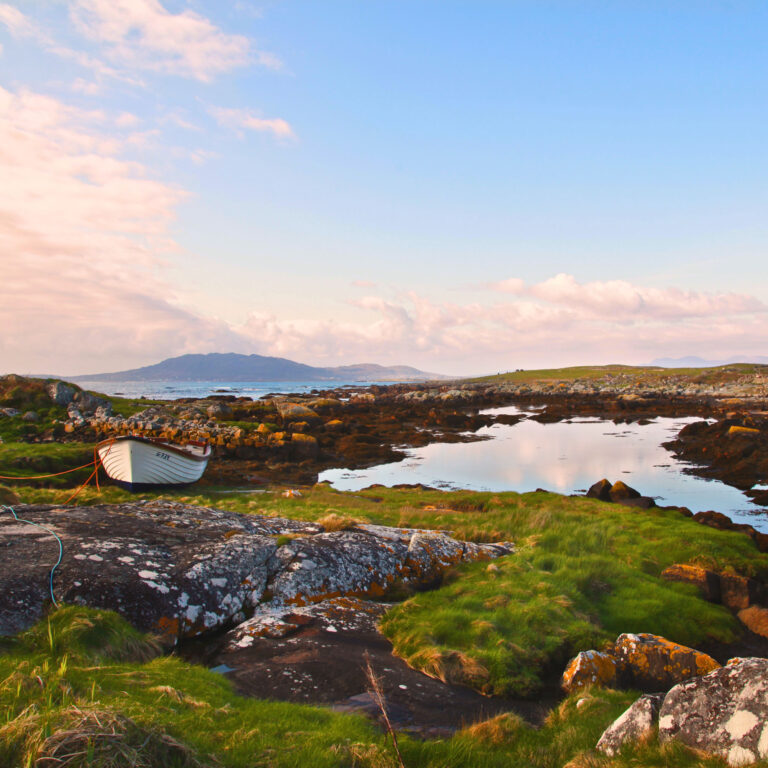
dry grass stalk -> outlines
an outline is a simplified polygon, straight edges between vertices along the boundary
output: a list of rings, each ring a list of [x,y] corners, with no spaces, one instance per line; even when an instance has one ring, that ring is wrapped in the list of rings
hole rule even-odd
[[[367,650],[364,657],[366,662],[365,669],[366,677],[370,686],[370,692],[382,715],[387,732],[391,736],[394,751],[400,768],[406,768],[399,747],[396,733],[390,721],[382,688],[380,679],[376,674],[372,666]]]

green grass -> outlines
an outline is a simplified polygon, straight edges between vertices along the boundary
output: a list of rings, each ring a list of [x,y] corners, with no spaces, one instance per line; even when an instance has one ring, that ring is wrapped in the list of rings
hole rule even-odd
[[[225,768],[286,767],[335,768],[396,766],[390,745],[381,733],[360,716],[338,714],[324,708],[239,697],[223,677],[172,656],[157,657],[153,641],[138,634],[113,613],[65,606],[0,650],[0,765],[31,767],[47,737],[77,739],[86,747],[72,766],[119,766],[140,765],[152,768],[219,764]],[[532,728],[513,715],[504,715],[460,731],[451,739],[422,742],[401,734],[399,742],[407,768],[558,768],[573,760],[572,766],[665,765],[682,768],[689,766],[725,766],[721,760],[704,761],[686,748],[636,745],[616,760],[597,759],[590,751],[603,729],[631,703],[637,693],[592,689],[568,697],[551,713],[542,728]],[[113,760],[117,744],[129,749],[142,746],[143,763]],[[118,737],[99,741],[96,721],[116,730]],[[88,722],[89,730],[85,737],[77,731],[77,723]],[[167,744],[177,745],[170,758]]]
[[[59,443],[54,442],[46,443],[7,442],[0,444],[0,475],[20,480],[0,480],[4,484],[13,486],[22,482],[26,485],[43,486],[58,488],[71,488],[83,482],[92,471],[92,467],[79,470],[62,476],[37,480],[23,480],[27,477],[61,472],[93,462],[94,444],[77,442]]]
[[[483,562],[459,567],[439,590],[417,594],[388,612],[381,625],[398,654],[416,668],[443,679],[466,684],[488,694],[534,696],[544,682],[560,674],[568,658],[579,651],[601,646],[623,632],[651,632],[691,647],[711,639],[727,643],[739,637],[741,626],[726,608],[704,601],[693,586],[661,580],[662,569],[675,563],[695,563],[717,571],[730,570],[768,582],[768,554],[761,554],[746,535],[704,527],[673,510],[639,510],[582,498],[540,492],[527,494],[420,491],[378,488],[356,494],[338,492],[321,484],[288,501],[275,491],[252,496],[213,490],[193,495],[183,491],[165,496],[181,501],[239,511],[315,520],[334,514],[382,524],[445,529],[462,539],[481,541],[513,540],[518,552],[489,566]],[[25,501],[63,501],[50,490],[17,490]],[[136,498],[110,488],[103,500]],[[90,488],[81,503],[92,503],[100,497]]]
[[[416,668],[447,680],[467,684],[487,694],[534,696],[544,682],[560,674],[568,658],[579,651],[600,646],[623,632],[651,632],[692,647],[707,640],[734,641],[742,628],[727,608],[704,601],[693,586],[661,580],[661,570],[674,563],[695,563],[717,571],[729,570],[768,581],[768,560],[745,535],[702,526],[673,510],[639,510],[587,499],[547,493],[503,494],[374,489],[356,494],[340,493],[320,484],[289,501],[275,491],[252,496],[213,489],[193,495],[183,491],[165,496],[182,501],[238,511],[316,520],[334,514],[382,524],[445,529],[462,539],[481,541],[514,540],[518,552],[491,564],[471,564],[455,569],[439,590],[417,594],[389,611],[381,625],[398,654]],[[52,490],[17,490],[25,501],[62,501]],[[136,498],[110,488],[102,498],[89,488],[81,503]]]
[[[158,406],[167,405],[169,401],[131,398],[126,398],[119,396],[94,393],[98,396],[106,399],[112,403],[113,409],[113,414],[126,418],[153,406]]]
[[[578,366],[553,369],[525,370],[512,371],[468,380],[475,382],[502,382],[527,383],[553,381],[570,381],[579,380],[588,381],[607,380],[618,377],[636,380],[637,384],[654,383],[667,378],[688,379],[692,382],[707,384],[724,383],[748,374],[765,373],[768,367],[764,365],[743,363],[737,363],[711,368],[666,368],[651,366],[605,365],[601,366]]]

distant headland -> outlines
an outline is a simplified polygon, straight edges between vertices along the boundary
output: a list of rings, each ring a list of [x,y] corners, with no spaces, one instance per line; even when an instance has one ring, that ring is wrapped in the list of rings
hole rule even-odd
[[[262,356],[255,354],[247,355],[232,353],[211,353],[207,354],[188,354],[167,359],[155,364],[138,368],[115,372],[66,377],[71,381],[132,381],[165,380],[254,382],[259,381],[418,381],[446,379],[450,377],[435,373],[425,372],[409,366],[383,366],[376,364],[361,364],[332,367],[316,367],[277,357]]]

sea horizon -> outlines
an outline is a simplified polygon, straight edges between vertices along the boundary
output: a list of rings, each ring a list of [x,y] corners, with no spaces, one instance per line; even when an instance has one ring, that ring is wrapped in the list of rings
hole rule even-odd
[[[249,397],[255,400],[270,394],[306,394],[314,390],[321,391],[350,388],[362,389],[377,385],[384,386],[405,383],[418,383],[411,380],[362,381],[358,380],[330,381],[304,380],[280,381],[216,381],[174,380],[110,381],[97,379],[79,380],[75,384],[83,389],[111,396],[118,396],[133,399],[145,398],[149,400],[174,400],[182,398],[195,398],[200,399],[213,395],[229,395]]]

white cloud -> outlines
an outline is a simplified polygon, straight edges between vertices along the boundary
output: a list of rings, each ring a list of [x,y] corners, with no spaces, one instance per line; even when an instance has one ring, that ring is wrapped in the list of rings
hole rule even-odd
[[[504,283],[507,292],[514,291],[515,298],[489,303],[456,304],[432,301],[411,291],[395,301],[371,295],[352,303],[365,313],[356,322],[292,321],[257,312],[237,331],[259,345],[259,351],[316,363],[363,362],[409,363],[425,369],[453,373],[468,373],[519,367],[618,362],[643,364],[658,356],[753,354],[762,350],[768,330],[768,308],[753,297],[728,294],[706,294],[675,289],[649,290],[620,280],[578,285],[570,276],[556,276],[532,287],[513,279]],[[630,301],[639,294],[644,303]]]
[[[16,8],[8,4],[0,3],[0,23],[4,24],[12,35],[16,36],[41,38],[42,34],[36,25],[24,14]]]
[[[144,84],[132,75],[122,72],[108,66],[98,59],[82,51],[78,51],[58,43],[45,31],[19,10],[7,4],[0,4],[0,23],[4,24],[15,37],[31,38],[35,40],[46,50],[62,58],[74,61],[80,66],[92,70],[97,77],[110,77],[134,85]],[[87,84],[85,80],[78,79],[73,86],[74,90],[92,94],[98,92],[99,86],[95,84]]]
[[[71,7],[71,16],[77,26],[84,34],[105,47],[106,55],[115,62],[132,67],[158,71],[208,82],[218,75],[249,64],[254,58],[265,66],[276,68],[278,59],[266,53],[254,53],[247,36],[225,33],[207,18],[189,9],[176,14],[169,12],[158,0],[74,0]]]
[[[15,93],[0,87],[0,250],[3,255],[3,278],[0,282],[0,359],[5,370],[72,373],[102,370],[184,351],[238,347],[243,351],[253,349],[225,324],[198,316],[172,303],[173,292],[163,279],[163,260],[178,246],[169,238],[168,227],[185,191],[151,177],[145,166],[120,157],[131,135],[119,139],[101,134],[113,121],[100,110],[79,110],[50,97],[23,90]]]
[[[283,139],[296,139],[295,134],[290,124],[285,120],[278,118],[265,119],[248,110],[212,106],[207,109],[220,125],[235,129],[242,138],[244,129],[260,132],[271,132],[277,137]]]
[[[493,285],[496,290],[520,296],[530,296],[552,305],[572,308],[580,313],[617,320],[660,319],[724,316],[768,311],[768,307],[754,297],[732,293],[705,293],[682,290],[674,287],[662,289],[637,286],[623,280],[596,281],[580,284],[571,274],[559,273],[553,277],[530,286],[520,279],[512,278]]]

